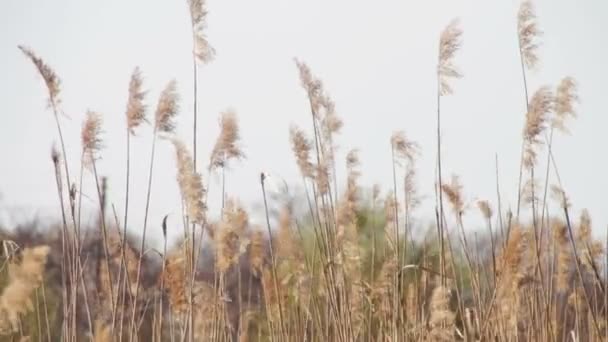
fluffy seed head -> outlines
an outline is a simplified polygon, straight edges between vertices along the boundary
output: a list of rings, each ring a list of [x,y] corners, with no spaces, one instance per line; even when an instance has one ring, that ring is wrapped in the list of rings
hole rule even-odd
[[[459,27],[459,19],[454,19],[441,33],[439,45],[439,60],[437,70],[439,81],[439,90],[441,95],[450,95],[453,91],[449,84],[449,80],[455,78],[461,78],[462,75],[453,63],[454,56],[462,44],[461,38],[462,34],[462,30]]]
[[[419,148],[417,143],[408,139],[403,131],[395,131],[391,137],[391,143],[396,159],[396,163],[401,163],[406,160],[410,163],[413,163],[415,159],[418,154],[418,148]]]
[[[21,45],[17,46],[32,62],[36,67],[38,71],[43,78],[47,87],[49,94],[49,105],[54,106],[60,103],[59,95],[60,91],[60,86],[61,82],[59,78],[50,66],[49,66],[29,48]]]
[[[574,103],[578,102],[579,98],[577,92],[577,84],[574,78],[570,77],[565,77],[560,82],[556,90],[555,103],[555,115],[552,123],[553,127],[567,133],[567,129],[564,122],[570,117],[575,118],[577,114],[574,108]]]
[[[536,19],[536,15],[531,1],[524,1],[520,6],[518,14],[518,34],[520,51],[523,60],[526,66],[531,69],[535,68],[538,62],[537,49],[539,45],[538,41],[538,37],[542,35],[542,33],[538,27]]]
[[[524,165],[529,168],[533,166],[536,162],[537,152],[536,148],[542,145],[541,134],[546,128],[549,113],[550,113],[553,108],[554,98],[553,93],[548,86],[542,86],[533,95],[528,106],[528,111],[526,115],[526,120],[523,132],[523,136],[525,144]]]
[[[313,76],[313,75],[309,67],[305,63],[295,59],[295,62],[298,69],[301,83],[302,86],[306,91],[310,100],[314,116],[317,115],[321,104],[320,101],[322,97],[323,91],[323,85],[321,80]]]
[[[414,167],[408,164],[404,178],[404,185],[405,203],[408,209],[414,209],[421,204],[421,199],[419,195],[417,186],[415,180],[416,175],[416,171]]]
[[[100,114],[92,111],[87,111],[85,120],[82,126],[81,135],[81,141],[84,153],[91,157],[95,157],[102,147],[101,130],[102,119]]]
[[[447,196],[448,200],[450,203],[456,216],[459,217],[463,213],[464,209],[464,202],[462,192],[463,188],[461,184],[458,176],[453,175],[450,183],[442,184],[442,189],[443,193]]]
[[[174,120],[179,110],[178,101],[179,97],[176,90],[176,81],[174,80],[169,82],[161,93],[159,98],[155,114],[155,130],[167,133],[173,133],[175,126]]]
[[[126,112],[127,124],[130,134],[134,134],[134,129],[139,126],[142,122],[146,121],[145,115],[146,107],[143,102],[146,92],[142,89],[143,83],[141,71],[138,66],[133,71],[129,85],[129,95]]]
[[[211,154],[210,163],[209,168],[212,170],[217,168],[221,168],[226,166],[229,160],[234,159],[238,160],[243,159],[245,155],[239,145],[240,136],[238,122],[235,111],[232,109],[228,109],[221,114],[220,121],[220,133]]]
[[[9,280],[8,284],[3,290],[0,300],[0,312],[3,316],[0,322],[0,331],[11,329],[16,332],[21,325],[21,315],[33,310],[33,304],[31,300],[31,296],[43,279],[47,257],[50,250],[49,246],[37,246],[23,249],[21,263],[11,263],[8,270]]]
[[[233,265],[237,263],[240,257],[245,251],[249,242],[244,236],[249,224],[249,219],[245,210],[234,200],[230,200],[227,204],[222,221],[217,231],[216,241],[217,245],[217,257],[216,264],[220,272],[224,273]]]
[[[186,206],[187,214],[192,223],[203,224],[205,221],[205,216],[206,206],[203,200],[205,191],[200,173],[194,172],[192,159],[187,149],[183,143],[175,138],[172,141],[175,148],[178,172],[177,173],[177,179],[182,198]]]
[[[205,0],[188,0],[190,12],[194,43],[194,53],[198,62],[206,64],[213,60],[215,56],[215,51],[208,41],[204,31],[207,25],[206,21],[208,12],[205,7]]]
[[[314,167],[310,160],[310,153],[312,149],[311,143],[302,130],[295,126],[290,127],[290,138],[293,152],[296,158],[297,163],[301,173],[304,177],[308,178],[312,178],[314,174]]]

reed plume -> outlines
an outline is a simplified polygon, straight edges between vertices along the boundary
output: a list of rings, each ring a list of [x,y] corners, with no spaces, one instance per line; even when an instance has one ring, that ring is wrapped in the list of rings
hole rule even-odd
[[[103,147],[103,142],[101,138],[102,128],[101,130],[102,118],[100,114],[89,110],[86,114],[86,118],[82,126],[81,134],[81,138],[83,153],[91,159],[89,160],[96,160],[97,154]]]
[[[27,247],[22,251],[20,263],[9,263],[9,282],[0,296],[0,331],[18,331],[20,324],[20,316],[34,309],[31,297],[43,280],[48,255],[50,251],[50,247],[46,246]]]
[[[537,158],[537,148],[543,144],[541,136],[547,127],[549,113],[553,110],[554,98],[553,93],[548,86],[543,86],[538,89],[531,98],[528,108],[523,134],[525,146],[524,157],[524,166],[531,168],[536,164]]]
[[[290,129],[290,139],[292,146],[292,150],[296,158],[297,163],[301,173],[303,177],[308,178],[314,178],[314,166],[310,160],[310,155],[312,148],[311,142],[305,135],[304,131],[293,125]]]
[[[233,200],[229,200],[222,220],[217,230],[216,237],[217,254],[216,265],[218,269],[222,274],[228,271],[231,266],[237,264],[240,257],[245,251],[249,242],[245,234],[249,224],[249,220],[248,215],[241,205]]]
[[[295,62],[298,69],[300,78],[301,86],[306,90],[310,103],[313,115],[317,116],[321,105],[321,101],[323,93],[323,85],[321,80],[313,76],[311,71],[307,64],[296,59],[295,58]]]
[[[201,225],[205,222],[205,217],[206,205],[204,201],[205,188],[200,173],[194,171],[192,159],[185,145],[179,140],[175,138],[172,141],[175,149],[177,165],[177,179],[181,195],[185,205],[188,218],[193,223]]]
[[[238,160],[243,159],[245,155],[239,145],[240,135],[236,113],[233,109],[229,109],[221,113],[220,122],[220,133],[217,139],[211,154],[209,168],[211,170],[226,167],[229,160],[234,159]]]
[[[176,81],[174,80],[169,82],[161,93],[159,98],[155,114],[155,132],[173,133],[176,127],[174,121],[179,109],[178,101],[179,97],[177,91]]]
[[[529,69],[535,68],[538,62],[537,50],[539,46],[538,37],[542,35],[542,31],[538,27],[534,7],[531,1],[525,1],[521,3],[518,13],[518,29],[519,47],[522,60]]]
[[[454,213],[456,217],[460,217],[464,211],[465,206],[462,192],[463,188],[458,176],[453,175],[450,183],[446,184],[443,184],[442,189],[443,193],[447,196],[447,198],[451,205]]]
[[[461,78],[462,74],[453,63],[453,59],[456,53],[462,45],[461,37],[462,35],[462,31],[459,27],[459,19],[454,19],[442,32],[440,36],[439,49],[439,59],[437,69],[439,84],[439,91],[441,95],[448,95],[454,93],[449,83],[450,79]]]
[[[415,142],[408,139],[403,131],[395,131],[391,137],[391,142],[392,148],[395,154],[395,161],[400,164],[406,161],[412,164],[419,153],[419,145]]]
[[[193,52],[197,60],[201,63],[209,63],[215,56],[215,49],[210,45],[204,32],[207,26],[207,18],[208,12],[207,12],[205,0],[188,0],[192,29],[194,48]]]
[[[52,68],[48,65],[29,48],[21,45],[17,46],[32,62],[36,67],[38,71],[44,80],[49,94],[49,105],[54,107],[60,104],[60,100],[59,96],[61,88],[61,82],[59,78]]]
[[[575,79],[568,76],[561,80],[557,88],[555,95],[555,114],[552,123],[552,127],[560,130],[564,132],[568,132],[565,122],[569,117],[576,118],[577,114],[574,105],[579,99],[577,92],[577,84]]]
[[[143,85],[142,73],[139,67],[136,67],[132,73],[129,85],[127,106],[126,110],[127,126],[130,134],[134,135],[137,127],[146,121],[146,106],[143,101],[147,92],[142,89]]]

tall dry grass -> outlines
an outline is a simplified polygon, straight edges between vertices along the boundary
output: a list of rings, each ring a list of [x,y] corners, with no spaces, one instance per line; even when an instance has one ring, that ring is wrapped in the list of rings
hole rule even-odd
[[[385,194],[375,185],[369,197],[360,183],[360,159],[355,148],[341,160],[336,142],[344,124],[322,80],[302,60],[295,60],[294,79],[297,75],[310,111],[310,129],[291,126],[289,142],[302,179],[304,211],[298,210],[298,198],[288,192],[278,199],[267,194],[268,173],[260,173],[260,189],[266,221],[264,226],[255,226],[237,197],[227,195],[227,169],[246,157],[235,110],[229,109],[219,115],[220,134],[210,150],[206,179],[197,168],[198,66],[210,62],[216,55],[205,34],[207,12],[204,1],[188,0],[193,42],[194,137],[191,149],[175,135],[181,104],[176,82],[170,81],[159,95],[154,113],[143,226],[135,238],[128,235],[129,220],[131,140],[147,121],[147,94],[140,69],[135,67],[129,83],[126,111],[125,205],[121,223],[117,212],[108,213],[107,180],[97,173],[96,160],[103,152],[102,115],[88,111],[81,130],[82,151],[79,178],[70,176],[61,125],[60,81],[56,73],[29,48],[19,47],[40,73],[48,90],[50,107],[55,117],[62,151],[53,150],[52,157],[62,219],[55,235],[39,236],[27,231],[3,235],[3,289],[0,298],[0,333],[10,339],[124,341],[600,341],[608,339],[607,242],[593,240],[591,220],[587,211],[574,221],[552,147],[556,132],[567,132],[567,120],[576,117],[577,81],[568,75],[555,87],[546,84],[528,96],[528,71],[539,67],[540,30],[532,3],[523,1],[516,19],[525,102],[517,212],[503,211],[497,178],[496,203],[481,199],[476,203],[485,225],[483,234],[472,234],[461,218],[469,208],[464,202],[464,186],[456,175],[446,182],[442,162],[442,97],[454,94],[453,80],[463,77],[455,62],[464,35],[456,19],[439,36],[436,73],[437,97],[435,207],[434,225],[423,231],[416,224],[420,202],[415,165],[423,148],[398,130],[390,138],[392,189]],[[172,247],[167,244],[167,230],[180,229],[162,221],[163,251],[147,249],[146,240],[157,141],[169,141],[175,148],[176,182],[181,194],[183,236]],[[97,224],[88,228],[81,225],[83,177],[94,177],[99,208]],[[209,179],[214,172],[222,173],[221,208],[216,222],[207,207]],[[549,216],[550,191],[560,211]],[[543,154],[547,153],[545,172],[538,172]],[[346,173],[340,176],[337,164],[344,162]],[[42,240],[47,246],[27,247]],[[553,169],[557,185],[549,178]]]

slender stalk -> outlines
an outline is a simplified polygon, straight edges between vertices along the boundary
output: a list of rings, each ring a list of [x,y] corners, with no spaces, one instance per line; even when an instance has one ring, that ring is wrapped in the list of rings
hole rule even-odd
[[[112,278],[110,264],[110,258],[108,240],[107,230],[105,222],[104,197],[103,196],[102,189],[100,185],[95,160],[91,161],[94,174],[99,202],[100,208],[100,221],[102,230],[102,234],[107,272],[108,279],[110,286],[110,294],[111,302],[114,303],[114,295]]]
[[[268,212],[268,206],[266,197],[265,182],[266,175],[262,172],[260,176],[260,181],[262,190],[265,212],[266,221],[267,225],[267,229],[269,240],[270,253],[275,291],[278,297],[279,315],[279,320],[281,335],[286,336],[284,329],[283,312],[282,302],[279,290],[278,282],[278,278],[276,268],[276,261],[274,253],[273,238],[271,230],[270,220]]]
[[[518,49],[520,57],[520,63],[522,75],[524,90],[525,99],[526,107],[526,111],[529,112],[529,99],[527,81],[526,71],[523,54],[521,43],[518,38]],[[517,213],[516,217],[519,218],[521,202],[522,179],[523,175],[524,150],[524,146],[525,142],[522,142],[521,150],[520,163],[519,175],[518,186]]]
[[[135,329],[135,318],[140,284],[142,261],[143,263],[143,256],[145,245],[149,209],[153,176],[154,159],[155,153],[155,149],[157,137],[157,128],[155,127],[152,138],[152,146],[150,162],[149,168],[148,183],[144,219],[143,228],[140,249],[140,256],[138,260],[137,274],[136,278],[135,293],[133,301],[133,307],[130,328],[131,333],[135,332],[136,337],[138,332],[132,330]]]
[[[441,103],[440,80],[439,72],[437,72],[437,166],[438,188],[437,190],[439,198],[439,212],[438,216],[439,228],[438,226],[440,245],[440,259],[442,278],[442,285],[445,285],[445,258],[444,235],[444,216],[442,186],[443,186],[442,177],[441,148],[441,113],[440,108]]]

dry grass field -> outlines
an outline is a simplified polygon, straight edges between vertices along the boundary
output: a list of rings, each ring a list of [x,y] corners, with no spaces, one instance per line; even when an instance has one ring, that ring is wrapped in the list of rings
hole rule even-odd
[[[220,114],[220,134],[213,146],[197,147],[197,98],[192,119],[193,142],[182,141],[174,132],[182,103],[175,80],[168,82],[156,100],[147,94],[142,70],[134,68],[125,98],[125,207],[117,210],[106,203],[108,180],[98,173],[96,162],[103,153],[103,115],[90,111],[82,124],[80,170],[68,169],[62,126],[62,91],[59,74],[31,47],[18,46],[41,77],[48,92],[49,113],[56,121],[57,147],[53,149],[48,162],[54,167],[60,219],[51,230],[37,230],[35,225],[23,225],[12,230],[3,227],[0,278],[0,340],[13,341],[555,341],[608,341],[607,241],[594,240],[589,212],[571,217],[567,190],[562,185],[552,143],[576,116],[578,97],[576,79],[566,76],[558,83],[529,90],[525,75],[538,66],[539,23],[531,2],[523,2],[516,18],[522,74],[521,95],[528,105],[521,140],[513,145],[521,148],[517,207],[510,211],[501,206],[501,196],[476,202],[477,208],[465,207],[462,185],[457,177],[448,178],[442,171],[441,123],[444,97],[458,95],[458,54],[464,36],[457,19],[447,25],[437,40],[436,132],[435,146],[420,146],[399,130],[385,140],[392,153],[392,189],[384,193],[377,187],[361,185],[357,150],[351,150],[343,161],[336,158],[335,143],[343,124],[321,79],[302,60],[295,60],[294,70],[310,106],[310,127],[290,127],[290,141],[278,142],[291,145],[306,196],[274,198],[267,193],[268,174],[259,174],[265,221],[261,226],[252,223],[239,198],[224,194],[219,214],[210,216],[207,206],[207,175],[216,174],[226,184],[225,170],[245,157],[237,114],[229,110]],[[152,224],[148,220],[150,193],[156,182],[178,181],[183,207],[180,225],[162,223],[164,246],[161,250],[146,249],[144,242]],[[419,238],[413,237],[411,220],[419,205],[416,163],[422,148],[437,154],[433,225]],[[193,82],[178,89],[197,91],[197,68],[217,58],[205,34],[207,9],[203,0],[189,0],[193,41]],[[144,225],[128,235],[131,177],[147,178],[147,201]],[[148,174],[130,175],[131,141],[138,130],[153,129]],[[82,177],[92,177],[96,185],[97,224],[81,225]],[[158,143],[174,146],[176,179],[153,179]],[[486,224],[484,233],[472,235],[461,218],[465,210],[479,210]],[[167,244],[167,230],[184,232],[176,244]],[[209,161],[195,160],[201,149],[211,150]],[[347,174],[335,172],[345,162]],[[548,203],[560,207],[549,215]],[[270,200],[282,210],[269,210]],[[549,181],[549,170],[559,176]]]

